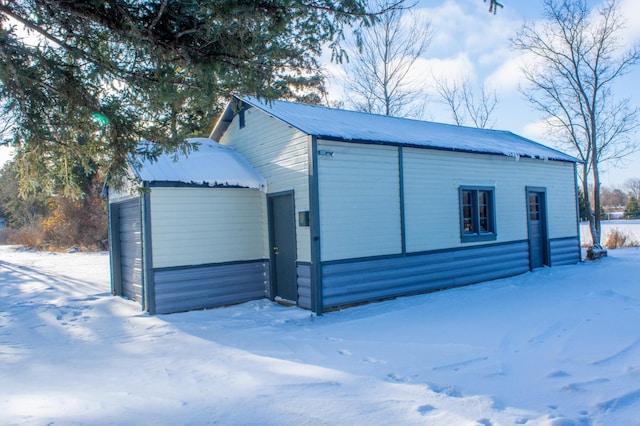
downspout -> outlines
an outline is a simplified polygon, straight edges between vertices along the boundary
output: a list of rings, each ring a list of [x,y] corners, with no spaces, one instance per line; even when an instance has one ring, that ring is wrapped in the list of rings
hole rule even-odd
[[[311,291],[311,307],[314,313],[320,316],[323,312],[323,298],[322,271],[321,262],[320,223],[319,216],[320,212],[319,191],[317,140],[316,136],[311,136],[309,151],[309,183],[310,223],[311,257],[310,283]]]

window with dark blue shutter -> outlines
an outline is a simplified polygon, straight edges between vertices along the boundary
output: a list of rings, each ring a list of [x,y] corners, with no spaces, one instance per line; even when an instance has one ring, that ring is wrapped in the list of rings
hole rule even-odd
[[[496,239],[495,192],[495,188],[491,187],[479,187],[461,186],[459,190],[460,210],[461,242],[489,241]]]

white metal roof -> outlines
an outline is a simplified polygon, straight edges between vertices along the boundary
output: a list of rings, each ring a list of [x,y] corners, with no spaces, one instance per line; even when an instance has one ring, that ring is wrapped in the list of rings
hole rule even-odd
[[[576,158],[508,131],[483,129],[386,116],[283,101],[264,101],[250,97],[236,98],[228,106],[213,130],[212,137],[219,138],[225,131],[238,108],[237,102],[241,101],[250,106],[258,108],[307,134],[323,139],[360,142],[386,143],[390,144],[457,151],[504,155],[518,158],[525,157],[577,162]]]
[[[163,154],[156,161],[142,160],[133,166],[138,176],[142,181],[151,182],[171,182],[216,187],[235,187],[254,188],[266,192],[266,180],[249,164],[247,160],[238,153],[232,147],[223,146],[208,138],[193,138],[187,140],[198,148],[193,150],[187,156],[181,156],[176,159],[171,155]]]

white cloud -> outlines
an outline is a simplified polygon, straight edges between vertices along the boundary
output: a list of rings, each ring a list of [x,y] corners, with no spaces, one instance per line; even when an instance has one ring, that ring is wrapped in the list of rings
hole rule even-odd
[[[508,49],[510,36],[511,38],[519,26],[519,19],[508,12],[495,15],[489,15],[486,9],[486,5],[477,0],[445,0],[440,6],[428,8],[424,7],[416,9],[415,13],[422,15],[424,19],[430,19],[434,36],[430,49],[431,54],[437,56],[454,56],[461,52],[465,52],[473,58],[482,57],[482,61],[488,64],[494,61],[499,61]]]
[[[637,0],[622,0],[619,5],[620,7],[621,16],[624,17],[626,25],[625,29],[620,33],[622,45],[627,49],[640,42],[640,2]]]
[[[532,140],[539,141],[543,141],[549,138],[549,127],[546,120],[537,120],[539,121],[530,122],[524,125],[521,131],[521,135]]]
[[[415,81],[419,81],[418,78],[422,78],[427,87],[427,91],[433,92],[435,89],[435,80],[443,80],[461,77],[465,77],[475,81],[476,74],[474,65],[468,56],[460,52],[457,56],[449,58],[418,59],[412,71]]]
[[[512,52],[511,56],[507,59],[497,68],[487,76],[486,80],[490,87],[494,88],[499,94],[508,94],[517,91],[518,88],[526,84],[526,80],[522,71],[522,69],[525,65],[533,63],[533,58],[529,57],[518,52]]]

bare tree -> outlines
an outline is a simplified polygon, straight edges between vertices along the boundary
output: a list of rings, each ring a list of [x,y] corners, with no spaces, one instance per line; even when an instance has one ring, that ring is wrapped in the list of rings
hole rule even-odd
[[[601,189],[601,203],[603,207],[608,208],[623,207],[627,204],[628,200],[628,196],[621,190],[617,188],[609,188],[602,186]]]
[[[640,199],[640,178],[630,178],[625,181],[624,185],[624,189],[626,189],[630,197],[635,197],[636,199]]]
[[[495,120],[493,114],[499,101],[497,93],[483,84],[479,86],[478,92],[474,93],[471,81],[465,77],[458,77],[460,78],[450,80],[445,78],[435,79],[436,89],[440,98],[441,102],[448,106],[455,124],[460,126],[467,125],[471,125],[478,128],[493,128],[495,125]]]
[[[422,56],[431,42],[432,35],[430,23],[422,21],[408,9],[388,8],[386,4],[379,4],[380,8],[388,11],[379,17],[370,27],[364,28],[361,36],[352,47],[354,52],[349,63],[345,65],[346,77],[345,89],[348,99],[347,103],[361,111],[386,115],[416,117],[420,116],[424,107],[425,94],[416,87],[416,82],[412,81],[409,75],[418,58]]]
[[[522,70],[530,86],[522,90],[531,103],[546,116],[550,129],[564,147],[568,148],[582,161],[580,177],[587,207],[591,234],[594,244],[599,244],[601,239],[600,214],[600,177],[599,167],[603,162],[617,160],[639,149],[630,137],[630,133],[637,127],[638,110],[631,107],[628,99],[615,99],[612,84],[640,59],[640,52],[637,47],[626,50],[622,48],[619,35],[624,26],[624,21],[619,11],[617,0],[606,0],[594,14],[584,0],[544,0],[546,20],[543,24],[524,24],[513,42],[516,48],[533,56],[537,60]],[[593,180],[593,201],[589,195],[589,177]]]

